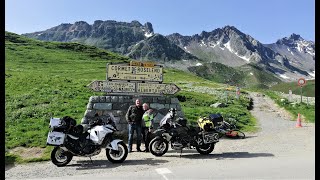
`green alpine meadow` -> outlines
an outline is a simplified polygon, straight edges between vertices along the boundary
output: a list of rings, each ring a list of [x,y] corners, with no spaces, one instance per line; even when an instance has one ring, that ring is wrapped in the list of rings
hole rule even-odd
[[[86,86],[95,80],[106,80],[106,63],[129,63],[132,59],[125,56],[92,46],[69,42],[46,42],[32,39],[5,31],[5,150],[6,154],[5,159],[6,164],[49,160],[52,147],[46,146],[46,141],[49,130],[49,123],[50,117],[57,117],[70,116],[80,122],[83,117],[90,96],[101,96],[105,93],[94,92]],[[216,70],[214,64],[206,64],[207,69],[195,68],[188,72],[171,68],[164,68],[164,83],[175,83],[182,90],[173,96],[179,99],[184,115],[190,125],[196,125],[199,117],[214,113],[220,113],[225,119],[234,118],[238,120],[237,126],[245,132],[252,132],[256,131],[257,122],[250,112],[252,101],[249,96],[249,91],[256,90],[265,93],[263,82],[268,82],[274,80],[271,76],[259,74],[262,78],[256,79],[239,69],[231,69],[235,78],[217,70],[227,69],[226,65]],[[40,157],[21,157],[18,151],[13,151],[19,147],[30,148],[35,147],[43,149]],[[241,83],[251,81],[255,83],[247,89],[241,89],[241,96],[237,100],[234,84]],[[314,112],[314,106],[301,106],[294,108],[302,108],[301,113],[306,114],[307,121],[314,122],[314,116],[310,115]],[[310,82],[304,95],[312,96],[312,90],[314,96],[314,83]],[[225,103],[224,107],[215,108],[210,106],[218,102]],[[248,65],[257,75],[260,71],[255,66]],[[266,93],[274,98],[280,98],[270,93]],[[216,74],[208,71],[215,68]],[[234,79],[233,85],[226,84]],[[279,87],[275,87],[270,90],[279,90]]]

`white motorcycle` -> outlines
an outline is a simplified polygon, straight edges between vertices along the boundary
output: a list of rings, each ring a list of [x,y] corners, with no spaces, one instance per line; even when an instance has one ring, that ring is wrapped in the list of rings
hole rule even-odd
[[[126,144],[121,140],[117,139],[113,139],[113,133],[117,130],[114,121],[110,118],[105,122],[98,120],[88,125],[82,125],[84,124],[77,125],[75,120],[67,116],[60,118],[50,118],[50,125],[51,131],[48,133],[47,144],[48,145],[56,146],[51,153],[51,159],[54,164],[59,167],[65,166],[72,160],[73,156],[82,156],[91,158],[91,157],[99,154],[102,148],[106,148],[106,155],[109,161],[113,163],[119,163],[123,162],[126,158],[128,154],[128,150]]]

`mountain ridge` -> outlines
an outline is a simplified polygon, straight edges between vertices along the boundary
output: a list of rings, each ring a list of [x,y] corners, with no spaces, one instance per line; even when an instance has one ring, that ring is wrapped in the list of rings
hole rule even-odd
[[[47,41],[78,42],[95,46],[128,56],[128,57],[141,60],[150,60],[162,62],[181,61],[188,60],[190,66],[194,66],[200,62],[215,62],[234,67],[239,67],[250,63],[254,63],[261,67],[266,71],[273,73],[284,81],[292,81],[301,77],[312,79],[315,73],[314,63],[315,59],[314,42],[304,40],[301,36],[293,33],[290,37],[283,38],[272,44],[263,44],[249,35],[242,32],[235,27],[229,25],[215,29],[209,32],[203,31],[199,34],[195,34],[191,36],[184,36],[178,33],[173,33],[165,36],[154,32],[152,24],[147,21],[143,26],[139,21],[123,22],[119,22],[112,20],[103,21],[97,20],[91,25],[83,21],[78,21],[73,24],[68,24],[64,23],[44,31],[40,31],[33,33],[27,33],[22,35],[32,38]],[[285,48],[294,50],[295,55],[292,56],[284,51]]]

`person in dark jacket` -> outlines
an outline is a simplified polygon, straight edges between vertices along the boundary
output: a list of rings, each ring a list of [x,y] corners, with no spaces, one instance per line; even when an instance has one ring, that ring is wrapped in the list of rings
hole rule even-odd
[[[136,131],[137,137],[137,151],[140,152],[141,152],[140,146],[141,144],[141,127],[142,117],[144,112],[142,107],[140,99],[136,99],[135,104],[135,105],[130,106],[126,114],[126,119],[128,123],[128,148],[129,152],[132,152],[132,144],[134,131]]]

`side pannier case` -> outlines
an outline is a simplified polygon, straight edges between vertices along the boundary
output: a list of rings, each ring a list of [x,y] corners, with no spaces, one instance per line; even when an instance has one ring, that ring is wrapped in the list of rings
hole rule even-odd
[[[65,134],[61,132],[57,132],[53,131],[54,132],[49,132],[48,135],[47,141],[47,145],[52,145],[56,146],[60,145],[64,143],[65,135]]]

